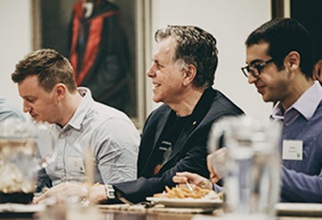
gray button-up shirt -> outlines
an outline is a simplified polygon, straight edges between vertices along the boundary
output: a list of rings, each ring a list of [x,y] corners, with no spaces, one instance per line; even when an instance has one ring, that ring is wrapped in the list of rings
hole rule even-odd
[[[62,128],[56,124],[57,140],[55,151],[56,151],[56,159],[46,167],[47,174],[52,181],[53,185],[57,185],[65,180],[72,180],[86,177],[86,173],[92,169],[94,174],[94,182],[107,183],[111,184],[136,179],[137,175],[137,160],[140,137],[138,132],[131,120],[122,112],[113,108],[94,101],[89,90],[83,87],[77,89],[83,97],[82,102],[69,122]],[[46,149],[42,149],[40,145],[40,153],[42,156],[48,153]]]
[[[9,102],[8,101],[8,100],[2,97],[0,97],[0,121],[2,121],[8,118],[19,118],[25,120],[25,118],[22,113],[22,112],[17,109],[14,105]]]

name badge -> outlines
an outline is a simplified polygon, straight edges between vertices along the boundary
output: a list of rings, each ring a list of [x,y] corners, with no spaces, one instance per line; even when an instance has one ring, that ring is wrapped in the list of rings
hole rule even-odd
[[[72,157],[68,157],[67,160],[67,166],[68,170],[74,172],[78,172],[85,173],[85,168],[84,163],[82,158]]]
[[[283,143],[282,159],[285,160],[302,160],[303,158],[303,141],[299,140],[284,140]]]

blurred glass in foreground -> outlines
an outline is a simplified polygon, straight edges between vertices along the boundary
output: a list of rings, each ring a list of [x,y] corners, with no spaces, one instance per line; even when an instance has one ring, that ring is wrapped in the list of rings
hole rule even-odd
[[[282,126],[279,122],[267,119],[267,120],[251,118],[246,116],[240,117],[228,117],[214,123],[209,139],[209,149],[210,153],[214,152],[220,147],[226,147],[227,149],[223,163],[217,163],[213,161],[214,170],[220,171],[224,179],[225,203],[225,212],[227,217],[239,216],[238,219],[244,218],[269,219],[275,219],[275,204],[279,201],[280,193],[280,172],[281,162],[278,148],[280,140]]]
[[[8,119],[0,122],[0,203],[18,203],[27,204],[32,202],[33,197],[36,187],[36,175],[39,169],[48,165],[54,158],[55,137],[49,125],[44,123],[37,123],[29,122],[19,119]],[[39,158],[39,150],[38,141],[39,137],[43,139],[51,149],[43,158]]]

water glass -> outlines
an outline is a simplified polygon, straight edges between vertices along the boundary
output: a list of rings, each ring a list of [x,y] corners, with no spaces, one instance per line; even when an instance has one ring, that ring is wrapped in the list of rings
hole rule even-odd
[[[234,215],[251,217],[252,215],[258,219],[274,219],[275,215],[275,204],[279,201],[280,187],[280,170],[281,164],[278,146],[280,141],[281,131],[281,125],[279,122],[267,119],[256,119],[245,116],[239,117],[229,117],[214,124],[209,139],[209,146],[211,153],[218,148],[219,142],[227,148],[224,163],[220,170],[222,170],[224,178],[225,200],[225,212]],[[218,163],[213,165],[218,167]]]

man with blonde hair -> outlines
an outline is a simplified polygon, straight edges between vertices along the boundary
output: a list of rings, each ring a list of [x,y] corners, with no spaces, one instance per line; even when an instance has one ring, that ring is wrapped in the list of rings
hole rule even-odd
[[[57,132],[56,157],[55,161],[50,164],[46,168],[46,175],[40,175],[40,183],[44,183],[43,178],[48,177],[53,186],[58,185],[69,179],[82,179],[86,180],[86,173],[92,169],[94,170],[93,181],[104,184],[111,184],[123,181],[134,180],[137,175],[137,160],[138,148],[140,137],[134,125],[126,115],[118,110],[94,101],[91,95],[90,90],[84,87],[77,88],[72,67],[68,60],[55,50],[47,49],[42,49],[30,53],[16,65],[16,69],[12,75],[12,80],[17,83],[20,96],[23,98],[23,111],[28,112],[34,121],[45,121],[54,124]],[[42,147],[39,153],[46,155]]]

